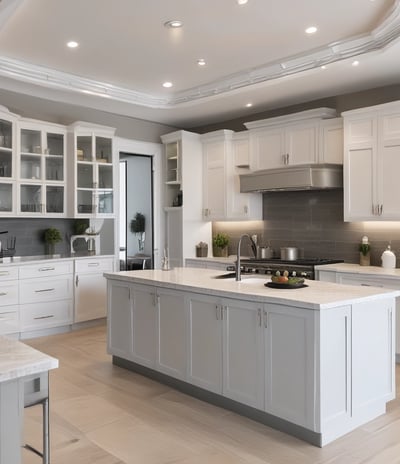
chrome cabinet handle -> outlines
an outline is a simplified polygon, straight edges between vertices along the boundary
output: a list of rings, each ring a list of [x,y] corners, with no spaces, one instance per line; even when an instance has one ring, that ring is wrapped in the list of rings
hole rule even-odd
[[[35,290],[35,294],[36,293],[51,292],[55,290],[55,288],[46,288],[48,289],[43,289]]]
[[[264,328],[268,328],[268,313],[265,309],[263,312],[264,320]]]
[[[101,263],[88,263],[88,267],[98,267],[100,264]]]
[[[10,274],[9,271],[0,271],[0,276],[5,276]]]
[[[55,316],[53,315],[48,315],[46,316],[42,316],[34,317],[34,320],[39,320],[43,319],[52,318]]]
[[[75,284],[77,288],[78,286],[79,281],[79,277],[77,274],[75,278]]]
[[[55,269],[54,267],[42,267],[44,268],[39,268],[39,272],[52,271],[56,270]]]
[[[220,305],[215,305],[216,313],[216,319],[219,320],[220,320]]]
[[[262,326],[262,312],[260,308],[257,310],[258,324],[261,328]]]
[[[5,292],[2,292],[1,291],[0,296],[5,296],[9,293]]]
[[[381,204],[379,208],[379,215],[382,215],[383,211],[383,204]]]

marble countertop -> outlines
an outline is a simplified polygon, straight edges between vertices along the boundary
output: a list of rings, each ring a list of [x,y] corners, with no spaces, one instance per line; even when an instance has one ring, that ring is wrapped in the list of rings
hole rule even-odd
[[[103,255],[105,254],[90,255],[86,253],[75,253],[71,254],[67,253],[67,254],[42,255],[30,256],[17,256],[4,258],[0,258],[0,265],[18,265],[24,263],[28,263],[48,261],[53,261],[71,259],[84,259],[114,257],[114,255]]]
[[[16,340],[0,336],[0,383],[9,380],[47,371],[58,367],[58,360],[39,351],[23,343]]]
[[[162,287],[190,291],[217,296],[267,303],[283,304],[308,309],[321,310],[368,300],[400,296],[400,291],[371,287],[342,285],[328,282],[312,281],[306,281],[307,287],[295,289],[278,289],[265,287],[265,283],[271,279],[258,275],[242,275],[242,281],[238,282],[233,279],[215,279],[222,271],[194,268],[176,268],[169,271],[152,270],[127,271],[112,273],[104,273],[106,278]]]
[[[332,264],[316,266],[316,270],[323,271],[337,272],[357,274],[368,275],[382,277],[389,277],[393,278],[400,279],[400,269],[388,269],[376,266],[360,266],[359,264],[343,263],[339,263],[335,264]]]

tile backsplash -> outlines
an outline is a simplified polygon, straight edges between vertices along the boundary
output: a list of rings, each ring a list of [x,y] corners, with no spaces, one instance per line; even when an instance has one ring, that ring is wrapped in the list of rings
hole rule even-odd
[[[327,190],[323,191],[269,192],[263,194],[263,221],[239,222],[230,223],[222,222],[213,223],[213,235],[218,232],[226,232],[230,237],[229,254],[236,254],[236,247],[241,233],[257,234],[259,245],[270,245],[275,251],[275,255],[279,255],[281,246],[294,246],[303,250],[305,257],[317,257],[343,259],[350,263],[359,263],[359,257],[358,246],[363,235],[367,235],[371,244],[371,265],[380,266],[382,253],[390,242],[396,257],[400,257],[400,222],[386,222],[382,223],[368,222],[357,222],[349,223],[343,221],[343,190]],[[242,253],[246,254],[245,244]],[[397,264],[400,267],[400,258]]]

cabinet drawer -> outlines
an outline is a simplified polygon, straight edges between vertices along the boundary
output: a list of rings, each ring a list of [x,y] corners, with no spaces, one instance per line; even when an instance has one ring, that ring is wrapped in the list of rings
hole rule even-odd
[[[72,298],[73,294],[72,285],[72,275],[70,276],[63,276],[46,279],[35,279],[20,281],[20,303],[22,304],[27,303],[53,301]]]
[[[75,261],[75,273],[102,273],[108,271],[113,271],[113,258],[95,258],[91,259],[84,259]]]
[[[39,277],[44,277],[56,275],[69,274],[73,273],[73,260],[68,260],[66,261],[50,262],[25,265],[20,267],[19,274],[19,278],[23,279]]]
[[[63,301],[39,303],[28,304],[20,306],[20,317],[21,331],[33,330],[70,324],[72,323],[72,300],[63,300]]]
[[[18,281],[0,282],[0,307],[7,305],[11,305],[18,304]]]
[[[8,306],[6,307],[2,307],[2,311],[0,313],[0,334],[6,334],[19,332],[19,317],[18,306]]]
[[[3,281],[13,280],[18,279],[18,270],[19,270],[17,266],[1,266],[0,269],[0,282]]]

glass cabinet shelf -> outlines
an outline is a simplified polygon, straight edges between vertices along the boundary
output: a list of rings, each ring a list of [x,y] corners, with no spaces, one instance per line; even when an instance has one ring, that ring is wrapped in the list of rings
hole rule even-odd
[[[13,210],[13,185],[10,183],[0,183],[0,213],[5,213],[14,211]]]

